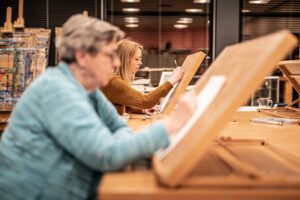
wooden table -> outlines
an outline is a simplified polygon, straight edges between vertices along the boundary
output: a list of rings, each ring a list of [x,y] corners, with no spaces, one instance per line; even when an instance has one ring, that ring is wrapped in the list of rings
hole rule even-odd
[[[101,184],[98,189],[98,193],[101,199],[104,200],[121,199],[119,200],[156,199],[176,200],[183,199],[244,199],[300,199],[300,192],[299,188],[291,189],[293,188],[245,188],[207,187],[199,188],[195,187],[167,188],[161,186],[157,183],[154,172],[151,170],[145,170],[143,171],[121,172],[106,174],[103,179]],[[259,124],[250,123],[249,120],[254,117],[264,116],[264,114],[255,112],[237,112],[232,118],[232,119],[220,133],[219,136],[229,136],[233,138],[246,139],[264,139],[277,145],[292,153],[300,158],[300,125],[289,125],[281,126],[277,125]],[[155,122],[160,117],[154,117],[148,120],[145,120],[137,116],[132,116],[128,124],[136,130],[144,126]]]
[[[219,134],[221,136],[229,136],[233,138],[261,139],[265,139],[268,141],[273,142],[277,144],[290,143],[290,144],[295,143],[300,145],[300,125],[285,125],[283,126],[267,124],[250,123],[250,118],[263,117],[267,115],[259,112],[236,112],[230,121]],[[138,130],[148,125],[150,125],[158,120],[163,117],[158,115],[154,116],[149,119],[145,119],[142,115],[133,114],[128,122],[129,126],[133,128],[133,130]]]
[[[106,200],[112,200],[116,199],[121,200],[175,200],[223,200],[241,199],[246,200],[262,200],[271,199],[275,200],[282,199],[290,199],[288,200],[299,199],[300,195],[299,189],[269,189],[267,188],[258,190],[249,188],[233,188],[229,189],[223,188],[184,188],[170,189],[159,186],[152,171],[135,171],[137,172],[117,173],[113,173],[105,176],[100,187],[99,191],[101,195],[99,199]]]

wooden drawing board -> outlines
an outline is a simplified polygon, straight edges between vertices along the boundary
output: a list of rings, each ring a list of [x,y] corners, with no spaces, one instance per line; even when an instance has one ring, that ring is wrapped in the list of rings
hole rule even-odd
[[[212,64],[203,76],[197,83],[193,91],[199,96],[203,95],[203,99],[198,99],[198,106],[197,110],[202,109],[202,113],[198,115],[196,110],[196,119],[193,124],[186,123],[190,126],[183,127],[181,131],[185,130],[184,135],[174,144],[172,140],[168,148],[156,153],[153,159],[153,164],[155,172],[160,182],[168,186],[174,186],[182,184],[188,177],[192,170],[196,168],[199,162],[213,142],[222,128],[226,124],[238,107],[247,101],[255,90],[261,83],[264,77],[270,74],[274,69],[280,60],[284,58],[295,46],[297,42],[296,38],[288,31],[281,31],[263,37],[226,47]],[[211,98],[205,107],[201,106],[201,101],[205,103],[204,89],[207,93],[207,85],[212,85],[211,80],[216,77],[225,77],[225,81],[216,83],[219,87],[216,96]],[[179,134],[183,133],[179,131]]]
[[[288,61],[283,61],[279,62],[278,67],[281,71],[285,77],[296,91],[297,91],[298,95],[300,95],[300,60],[286,60]],[[300,109],[294,108],[292,106],[297,103],[300,102],[300,98],[299,98],[294,101],[290,102],[286,107],[280,108],[259,109],[260,112],[263,112],[273,116],[285,118],[296,119],[300,119]]]
[[[185,73],[182,79],[176,87],[173,92],[170,96],[165,106],[164,107],[161,111],[162,114],[167,114],[171,113],[174,109],[179,98],[184,92],[184,91],[192,79],[197,70],[204,59],[206,55],[206,54],[202,52],[198,52],[187,56],[181,67]]]
[[[300,94],[300,60],[289,60],[287,61],[281,61],[278,65],[279,68],[282,72],[291,85],[294,87],[298,94],[299,96]],[[295,103],[299,101],[300,99],[299,97],[295,102]],[[293,102],[290,102],[292,103],[288,105],[293,105]]]

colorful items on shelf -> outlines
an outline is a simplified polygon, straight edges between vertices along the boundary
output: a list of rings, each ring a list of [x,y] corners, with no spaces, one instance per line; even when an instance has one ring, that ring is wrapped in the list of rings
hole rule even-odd
[[[29,86],[31,82],[35,79],[43,72],[46,67],[48,63],[48,56],[50,37],[51,30],[47,29],[37,28],[26,28],[21,32],[13,32],[12,36],[6,36],[4,35],[0,36],[0,111],[7,111],[11,110],[25,89]]]

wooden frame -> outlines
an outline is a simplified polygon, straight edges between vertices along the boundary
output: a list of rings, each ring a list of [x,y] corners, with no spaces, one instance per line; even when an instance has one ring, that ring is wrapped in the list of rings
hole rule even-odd
[[[277,108],[261,109],[258,109],[259,112],[262,112],[272,116],[283,118],[294,119],[300,119],[300,110],[298,109],[287,106],[282,108],[281,107]]]
[[[280,60],[283,58],[293,49],[297,42],[296,38],[290,33],[286,31],[282,31],[262,37],[257,39],[226,47],[223,51],[213,63],[196,85],[194,91],[197,95],[201,93],[213,76],[226,76],[226,82],[215,98],[205,107],[203,113],[197,117],[196,121],[189,127],[183,127],[186,131],[186,133],[177,144],[165,155],[161,156],[164,152],[168,151],[168,148],[162,152],[158,152],[153,158],[154,169],[160,182],[168,186],[174,186],[181,185],[188,180],[193,180],[188,175],[196,168],[198,163],[204,156],[219,132],[228,121],[237,108],[248,100],[252,93],[261,83],[264,77],[272,72]]]
[[[286,60],[288,61],[283,61],[279,62],[278,67],[283,74],[287,80],[297,92],[300,96],[300,60]],[[294,101],[290,102],[288,105],[283,108],[260,109],[258,110],[261,112],[267,113],[267,114],[278,117],[296,119],[300,119],[300,109],[293,108],[292,106],[297,103],[300,102],[300,98],[299,98]]]
[[[176,87],[171,95],[167,101],[166,106],[161,111],[162,114],[170,114],[174,109],[179,98],[184,92],[186,88],[192,79],[197,70],[200,66],[206,55],[206,54],[202,52],[198,52],[187,56],[181,67],[185,73],[182,79]]]
[[[208,150],[195,169],[189,174],[187,179],[183,180],[181,184],[183,186],[210,186],[214,187],[223,186],[226,184],[227,187],[246,187],[250,186],[261,187],[273,187],[285,185],[286,187],[295,185],[300,186],[300,158],[282,150],[276,146],[261,140],[250,140],[244,139],[234,140],[229,138],[217,140]]]

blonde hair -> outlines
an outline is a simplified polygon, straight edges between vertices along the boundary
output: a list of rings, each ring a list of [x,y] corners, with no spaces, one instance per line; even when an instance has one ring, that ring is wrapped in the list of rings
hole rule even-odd
[[[140,44],[129,39],[124,39],[119,42],[117,50],[117,53],[120,59],[120,66],[116,69],[115,73],[121,77],[122,79],[128,83],[130,83],[134,78],[134,74],[130,74],[129,72],[130,64],[131,66],[131,61],[134,55],[138,49],[143,50],[143,46]]]
[[[94,55],[101,50],[100,44],[106,44],[111,42],[112,40],[117,39],[117,41],[124,37],[124,32],[117,27],[93,17],[90,17],[79,14],[70,17],[64,24],[62,28],[62,33],[61,38],[57,41],[57,45],[62,60],[68,63],[76,62],[75,55],[76,50],[80,49],[90,54]]]

